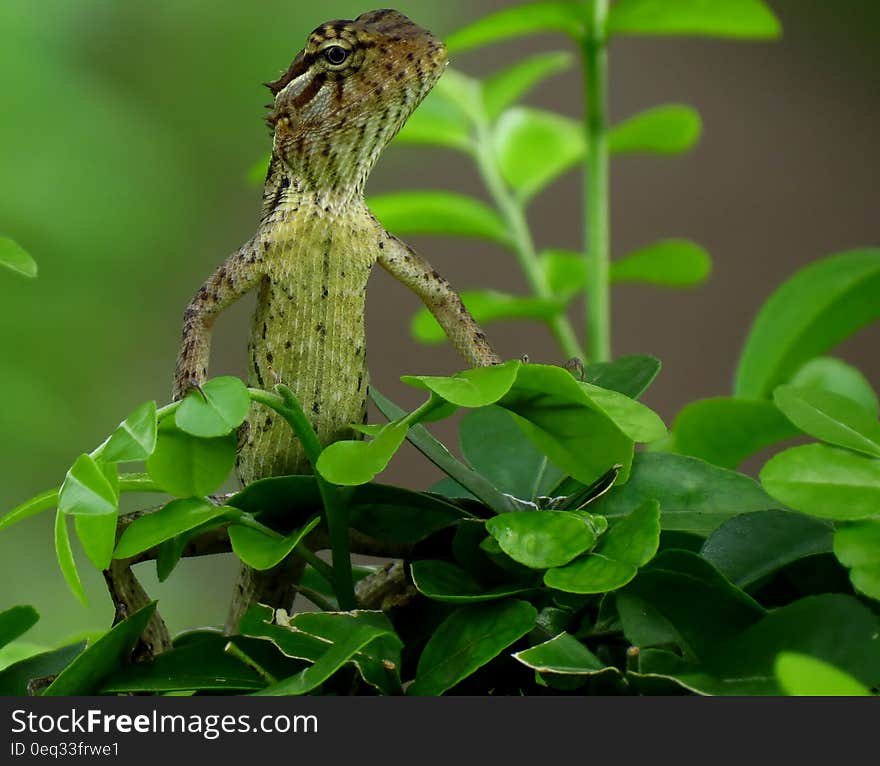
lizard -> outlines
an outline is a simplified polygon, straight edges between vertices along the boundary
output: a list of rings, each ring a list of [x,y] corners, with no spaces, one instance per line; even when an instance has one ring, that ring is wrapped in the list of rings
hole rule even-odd
[[[386,9],[365,13],[352,20],[327,21],[312,32],[303,48],[279,78],[266,84],[275,98],[267,119],[274,138],[257,231],[208,278],[184,311],[182,340],[174,378],[173,396],[176,400],[203,383],[207,376],[212,327],[219,313],[251,290],[259,291],[249,339],[249,384],[261,388],[284,381],[299,399],[323,447],[337,440],[359,437],[351,425],[365,422],[368,381],[364,317],[367,280],[376,262],[426,304],[466,363],[473,368],[501,361],[449,282],[403,241],[387,231],[366,206],[363,188],[379,156],[441,76],[449,60],[444,43],[398,11]],[[253,406],[240,432],[236,474],[243,485],[265,477],[313,472],[302,446],[284,421]],[[255,602],[290,609],[300,568],[288,561],[266,574],[242,567],[226,628],[233,632],[241,615]]]

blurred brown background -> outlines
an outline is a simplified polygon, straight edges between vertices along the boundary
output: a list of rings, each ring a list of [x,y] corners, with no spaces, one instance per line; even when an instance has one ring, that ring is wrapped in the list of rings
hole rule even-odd
[[[95,446],[127,412],[149,397],[167,401],[182,309],[209,271],[254,230],[260,192],[245,181],[246,171],[269,147],[261,116],[269,93],[258,85],[288,64],[310,29],[330,17],[350,17],[370,8],[363,3],[329,0],[319,7],[299,0],[149,0],[79,0],[65,4],[6,0],[0,9],[0,231],[20,241],[40,261],[40,276],[34,283],[0,272],[0,472],[0,511],[58,482],[76,455]],[[696,151],[683,158],[624,158],[613,167],[613,245],[616,256],[663,237],[686,236],[708,247],[716,266],[710,284],[689,293],[629,287],[614,291],[614,353],[654,353],[665,367],[645,400],[668,420],[691,399],[729,393],[736,359],[754,314],[771,291],[797,268],[832,252],[880,243],[877,184],[880,107],[880,7],[872,0],[770,0],[786,31],[778,43],[633,38],[614,41],[611,51],[611,111],[615,121],[663,102],[692,103],[704,116],[704,136]],[[82,566],[93,604],[84,610],[67,593],[54,561],[48,515],[0,533],[0,607],[34,602],[44,619],[28,636],[49,646],[78,631],[104,627],[111,617],[98,574]],[[403,373],[448,373],[460,365],[449,348],[419,347],[408,337],[408,323],[418,300],[377,270],[369,290],[368,328],[373,382],[405,404],[419,399],[396,380]],[[186,561],[168,584],[157,586],[150,571],[143,575],[174,629],[221,622],[232,574],[229,560]],[[446,152],[392,146],[373,175],[370,193],[411,188],[447,188],[483,196],[478,177],[466,158]],[[458,288],[488,286],[519,293],[526,288],[512,257],[492,246],[460,239],[411,239]],[[580,181],[574,173],[550,188],[530,209],[538,246],[578,247],[581,227]],[[498,0],[397,1],[398,8],[441,35],[508,3]],[[562,361],[547,331],[525,322],[493,325],[488,334],[503,355]],[[249,305],[246,301],[217,322],[213,373],[243,373]],[[487,74],[527,52],[568,47],[566,39],[546,37],[508,43],[458,57],[452,64],[473,75]],[[576,117],[581,110],[579,77],[575,72],[549,81],[529,101]],[[874,326],[837,351],[880,386],[879,329]],[[406,452],[382,478],[418,488],[428,485],[436,475],[417,454]]]

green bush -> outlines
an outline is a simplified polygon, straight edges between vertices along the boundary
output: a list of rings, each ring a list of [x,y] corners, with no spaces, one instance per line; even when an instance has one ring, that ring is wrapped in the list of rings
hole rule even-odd
[[[758,315],[741,355],[732,396],[690,403],[669,429],[639,398],[661,369],[649,355],[610,359],[609,293],[615,282],[689,288],[706,280],[712,266],[705,250],[686,240],[665,240],[611,261],[608,238],[608,163],[612,154],[681,154],[696,144],[702,126],[695,110],[678,104],[654,107],[613,127],[606,124],[607,41],[613,35],[682,35],[762,39],[778,36],[779,24],[761,0],[618,0],[514,5],[459,31],[448,42],[459,51],[537,32],[563,32],[577,42],[587,87],[587,114],[582,122],[518,103],[534,86],[575,63],[568,53],[548,53],[527,58],[481,82],[450,70],[401,132],[398,142],[437,145],[473,157],[494,206],[445,190],[406,192],[371,199],[370,206],[390,231],[485,238],[512,252],[532,292],[518,297],[488,289],[463,296],[480,323],[527,317],[548,324],[563,353],[583,361],[566,368],[515,361],[447,376],[404,376],[404,382],[424,392],[425,403],[408,413],[373,389],[371,397],[388,422],[360,427],[367,438],[320,446],[298,402],[283,384],[264,392],[233,378],[215,378],[177,403],[140,405],[100,446],[76,459],[59,489],[41,494],[0,517],[0,528],[54,508],[57,561],[74,595],[85,598],[71,550],[69,522],[93,566],[134,582],[130,566],[154,561],[160,581],[169,578],[182,557],[231,552],[256,570],[268,570],[293,555],[307,562],[298,593],[317,610],[289,614],[258,605],[244,616],[235,635],[204,629],[178,635],[169,651],[151,652],[148,636],[162,624],[149,598],[92,643],[72,642],[39,654],[17,639],[39,619],[32,607],[18,606],[0,614],[0,648],[15,660],[0,672],[0,693],[87,694],[154,693],[361,694],[869,694],[880,685],[880,404],[861,373],[826,353],[880,314],[880,250],[862,249],[832,256],[803,269],[775,292]],[[262,479],[231,495],[217,495],[235,465],[236,431],[254,403],[275,410],[302,440],[316,473]],[[536,247],[527,223],[527,204],[562,174],[581,166],[587,195],[583,251]],[[428,491],[414,492],[375,481],[406,439],[448,476]],[[755,480],[737,470],[746,458],[795,438],[816,440],[776,452]],[[426,426],[460,411],[459,459]],[[145,512],[121,513],[120,496],[129,493],[155,492],[163,503]],[[412,334],[421,343],[443,342],[442,330],[425,311],[413,317]],[[0,262],[32,276],[36,269],[17,245],[0,241]],[[587,310],[585,344],[570,319],[569,306],[582,297]],[[351,553],[380,555],[398,562],[387,566],[353,566]]]

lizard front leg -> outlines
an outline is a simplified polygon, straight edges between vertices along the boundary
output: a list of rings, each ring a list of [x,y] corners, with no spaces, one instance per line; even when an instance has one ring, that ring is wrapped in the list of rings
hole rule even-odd
[[[448,281],[432,268],[430,264],[406,244],[383,229],[380,234],[378,263],[393,277],[416,293],[435,317],[455,348],[470,366],[475,367],[497,364],[502,361],[488,343],[485,335]]]
[[[232,254],[205,282],[184,311],[182,339],[175,372],[172,395],[175,400],[180,399],[191,388],[202,384],[206,378],[210,351],[211,333],[216,316],[260,283],[263,275],[259,238],[254,238],[243,245],[237,252]]]
[[[173,399],[180,399],[193,385],[200,385],[206,378],[210,346],[210,334],[214,320],[219,313],[251,289],[261,280],[259,242],[254,238],[226,260],[205,283],[185,310],[183,336],[173,386]],[[127,562],[114,562],[104,573],[108,588],[115,605],[117,621],[133,613],[146,602],[146,595]],[[165,651],[171,646],[167,629],[157,611],[152,617],[142,641],[145,656]]]

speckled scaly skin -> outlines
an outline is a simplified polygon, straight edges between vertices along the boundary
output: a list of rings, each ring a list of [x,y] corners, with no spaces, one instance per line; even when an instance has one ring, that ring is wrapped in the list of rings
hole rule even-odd
[[[443,73],[448,58],[442,42],[395,10],[367,12],[353,21],[329,21],[311,33],[306,45],[279,79],[267,85],[276,97],[268,121],[274,131],[273,153],[264,191],[260,225],[255,235],[208,279],[184,312],[183,338],[174,381],[175,398],[206,379],[212,325],[216,315],[254,287],[259,291],[249,344],[249,384],[266,389],[281,381],[289,386],[302,403],[322,444],[356,436],[350,424],[363,422],[366,412],[367,376],[364,316],[366,283],[376,261],[424,301],[469,366],[482,366],[500,361],[453,289],[427,262],[382,227],[364,204],[364,184],[381,152]],[[270,476],[311,472],[301,446],[286,424],[265,409],[254,407],[241,433],[238,472],[243,483]],[[232,619],[256,599],[277,607],[290,607],[294,586],[279,588],[279,573],[249,573],[240,584]]]

